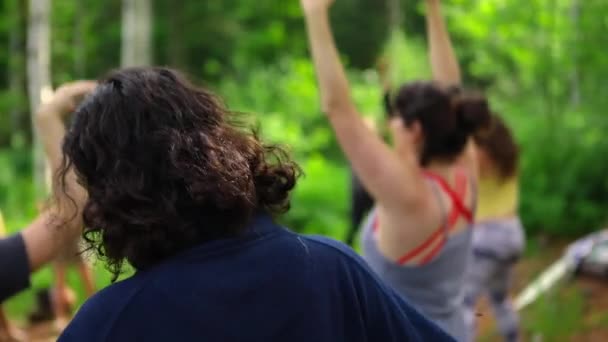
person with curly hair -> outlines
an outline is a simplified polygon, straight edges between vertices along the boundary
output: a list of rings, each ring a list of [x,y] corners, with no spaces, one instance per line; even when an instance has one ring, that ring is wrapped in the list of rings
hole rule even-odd
[[[375,276],[355,253],[343,244],[325,238],[298,235],[275,223],[276,218],[289,208],[289,193],[295,187],[299,169],[280,147],[263,143],[257,136],[235,124],[235,118],[211,92],[195,86],[177,72],[167,68],[147,67],[113,71],[98,82],[98,86],[79,106],[63,144],[64,160],[60,174],[68,174],[72,169],[89,194],[83,212],[85,242],[105,263],[116,279],[127,263],[136,269],[135,274],[100,291],[85,303],[58,341],[436,341],[453,340],[432,323],[421,316]]]
[[[479,191],[480,199],[473,239],[473,255],[468,272],[465,294],[466,318],[472,340],[475,336],[475,306],[481,295],[487,295],[495,314],[499,330],[506,342],[519,341],[519,317],[509,298],[509,291],[513,269],[523,252],[525,244],[525,233],[518,214],[519,180],[518,163],[519,149],[509,127],[500,116],[494,115],[492,128],[485,134],[475,138],[480,168],[480,176]]]

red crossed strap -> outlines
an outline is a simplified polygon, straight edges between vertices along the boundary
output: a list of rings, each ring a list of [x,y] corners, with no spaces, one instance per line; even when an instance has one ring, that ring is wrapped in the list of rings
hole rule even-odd
[[[463,204],[462,200],[466,195],[466,176],[460,172],[456,175],[456,190],[455,192],[443,178],[435,174],[429,172],[425,172],[426,176],[437,182],[442,189],[450,198],[453,204],[452,210],[450,211],[446,224],[438,227],[435,232],[431,235],[420,245],[397,260],[397,263],[403,265],[429,248],[438,237],[442,240],[434,246],[420,262],[421,265],[427,264],[437,256],[447,241],[447,233],[454,227],[461,215],[469,222],[472,222],[473,216],[470,210]],[[376,231],[379,226],[378,216],[376,216],[373,225],[373,230]]]
[[[473,215],[471,211],[464,205],[462,199],[465,196],[464,191],[466,191],[466,176],[461,172],[457,173],[456,185],[457,189],[464,193],[461,195],[457,194],[444,179],[440,176],[430,172],[425,172],[426,176],[436,181],[442,188],[450,197],[454,205],[467,221],[472,222],[473,220]]]
[[[469,209],[462,203],[462,199],[465,198],[467,189],[466,182],[466,176],[462,173],[458,172],[456,180],[456,191],[454,191],[444,179],[436,175],[427,172],[427,176],[437,181],[442,188],[451,198],[453,206],[445,226],[439,228],[437,232],[444,232],[441,236],[441,240],[420,262],[421,265],[425,265],[434,259],[441,251],[444,246],[447,242],[447,235],[455,226],[461,215],[470,223],[474,219]]]

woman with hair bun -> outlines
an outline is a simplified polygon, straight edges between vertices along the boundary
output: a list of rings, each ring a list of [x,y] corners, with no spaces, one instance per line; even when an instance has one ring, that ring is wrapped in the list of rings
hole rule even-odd
[[[478,298],[483,294],[487,295],[494,311],[500,333],[507,342],[517,341],[519,336],[519,321],[518,316],[509,299],[508,295],[513,268],[521,255],[525,244],[525,234],[518,213],[518,188],[519,184],[518,163],[519,151],[509,127],[499,116],[495,114],[492,127],[489,131],[475,138],[480,169],[479,194],[480,199],[476,219],[473,242],[473,256],[469,269],[465,293],[466,319],[473,339],[475,332],[475,306]]]
[[[416,307],[459,341],[466,339],[462,294],[472,238],[472,224],[477,194],[477,167],[472,140],[475,135],[487,128],[490,122],[490,113],[486,98],[460,90],[460,73],[457,63],[440,66],[434,62],[434,82],[419,82],[403,85],[390,102],[391,108],[390,129],[394,143],[394,149],[388,146],[366,126],[351,97],[349,85],[334,42],[328,18],[332,0],[301,0],[305,13],[310,44],[319,84],[323,108],[341,146],[357,175],[376,203],[364,230],[362,240],[365,259],[376,273]],[[432,62],[454,55],[440,14],[438,1],[428,0],[428,19]]]

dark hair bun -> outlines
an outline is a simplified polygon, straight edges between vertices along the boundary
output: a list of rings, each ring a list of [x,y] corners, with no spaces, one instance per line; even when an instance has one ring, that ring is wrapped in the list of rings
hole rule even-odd
[[[488,103],[484,96],[465,96],[457,100],[456,107],[456,113],[459,126],[463,132],[464,132],[468,135],[474,135],[490,127],[492,119],[492,117]]]

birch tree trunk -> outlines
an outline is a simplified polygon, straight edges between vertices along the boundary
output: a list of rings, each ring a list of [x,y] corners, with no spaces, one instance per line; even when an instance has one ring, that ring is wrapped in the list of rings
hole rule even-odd
[[[52,92],[50,77],[50,27],[49,23],[50,11],[50,0],[29,0],[29,8],[27,42],[27,63],[28,93],[30,105],[30,112],[33,137],[33,161],[34,181],[37,200],[41,200],[45,194],[46,190],[45,183],[45,159],[40,145],[39,134],[44,132],[37,132],[35,121],[35,116],[42,102],[46,100],[51,96]]]
[[[387,8],[389,12],[388,15],[389,24],[391,31],[397,30],[401,30],[402,18],[402,11],[401,4],[400,0],[387,0],[388,4]]]
[[[20,0],[9,0],[8,4],[11,15],[11,19],[8,50],[9,51],[8,60],[8,81],[9,91],[11,95],[15,100],[10,109],[10,125],[12,134],[22,131],[22,124],[24,123],[23,116],[25,112],[23,103],[25,99],[25,67],[24,62],[26,58],[25,49],[24,25],[26,16],[24,3]]]
[[[170,66],[180,69],[186,69],[187,65],[185,58],[186,55],[182,30],[183,22],[183,6],[177,5],[173,3],[167,3],[167,23],[169,39],[167,43],[168,55],[168,59]]]
[[[122,29],[121,66],[124,67],[150,65],[152,60],[151,31],[152,13],[151,0],[122,0]]]
[[[75,25],[73,33],[74,59],[74,74],[78,80],[86,77],[86,47],[85,32],[86,28],[85,21],[85,15],[86,11],[84,8],[84,1],[76,1],[75,8]]]

